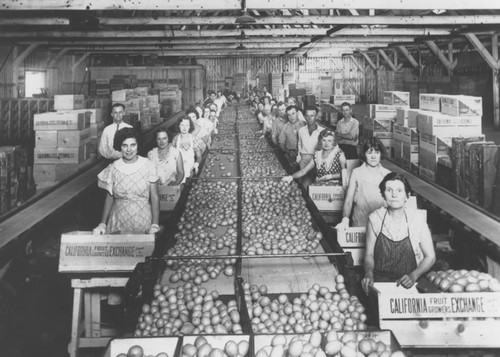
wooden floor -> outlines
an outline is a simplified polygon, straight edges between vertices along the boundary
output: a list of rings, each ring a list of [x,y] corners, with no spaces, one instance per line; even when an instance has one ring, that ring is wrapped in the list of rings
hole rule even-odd
[[[402,173],[407,177],[414,192],[423,198],[462,223],[486,239],[500,247],[500,222],[490,217],[475,209],[468,204],[432,184],[405,170],[385,160],[382,165],[393,172]]]

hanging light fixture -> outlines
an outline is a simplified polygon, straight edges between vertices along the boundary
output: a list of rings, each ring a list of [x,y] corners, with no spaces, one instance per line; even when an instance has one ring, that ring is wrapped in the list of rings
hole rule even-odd
[[[235,23],[238,24],[249,24],[256,23],[256,19],[247,12],[246,5],[246,0],[241,0],[241,15],[235,19]]]

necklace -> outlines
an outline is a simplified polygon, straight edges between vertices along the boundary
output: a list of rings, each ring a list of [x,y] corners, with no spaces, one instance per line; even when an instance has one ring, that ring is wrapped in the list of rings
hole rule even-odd
[[[167,159],[170,149],[170,147],[168,146],[164,149],[162,149],[158,148],[158,157],[159,161],[165,161]]]

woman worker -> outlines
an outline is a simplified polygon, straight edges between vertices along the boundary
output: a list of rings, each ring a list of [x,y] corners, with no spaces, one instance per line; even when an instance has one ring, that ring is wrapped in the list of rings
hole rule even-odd
[[[300,170],[296,172],[292,175],[283,177],[283,181],[290,182],[294,179],[300,178],[306,175],[311,170],[316,166],[316,182],[334,180],[338,180],[341,182],[342,178],[346,176],[346,160],[344,154],[336,142],[335,131],[328,129],[324,129],[319,135],[318,139],[321,142],[322,150],[316,151],[312,160]]]
[[[146,158],[138,156],[139,136],[133,128],[123,128],[116,133],[114,140],[114,149],[122,153],[122,157],[111,164],[98,174],[98,186],[107,191],[101,222],[93,231],[94,234],[102,234],[115,232],[128,233],[148,233],[152,234],[158,232],[160,228],[158,224],[159,214],[159,201],[157,184],[158,178],[154,164]]]
[[[154,163],[159,177],[159,185],[165,185],[176,186],[180,185],[184,177],[184,169],[183,160],[179,150],[169,143],[167,128],[161,127],[156,132],[156,137],[157,147],[148,152],[148,159]]]
[[[194,124],[190,117],[185,116],[178,119],[177,126],[179,133],[172,139],[172,145],[180,151],[183,160],[184,170],[184,178],[182,182],[183,184],[185,182],[187,177],[190,177],[193,171],[197,175],[199,165],[202,159],[202,155],[200,147],[200,140],[196,138],[191,134],[195,128]]]
[[[366,227],[370,213],[383,206],[385,202],[383,198],[380,194],[379,185],[383,179],[390,171],[383,167],[380,162],[386,157],[386,151],[379,139],[375,137],[371,137],[366,140],[362,148],[361,157],[363,164],[352,171],[344,201],[343,208],[343,218],[336,228],[349,227],[349,218],[352,212],[352,227]]]
[[[406,208],[405,203],[411,192],[411,188],[407,180],[403,175],[396,173],[388,173],[379,185],[380,191],[388,207],[382,207],[370,214],[367,228],[366,241],[366,250],[364,263],[365,275],[362,281],[362,287],[368,294],[368,287],[375,282],[394,282],[408,289],[412,287],[420,277],[430,269],[436,260],[432,238],[424,216],[418,211]]]

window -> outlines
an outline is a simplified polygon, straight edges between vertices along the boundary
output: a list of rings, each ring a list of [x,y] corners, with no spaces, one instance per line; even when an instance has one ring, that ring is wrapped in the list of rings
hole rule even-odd
[[[25,97],[33,97],[34,95],[38,95],[44,93],[46,88],[46,83],[45,85],[46,77],[46,72],[42,71],[26,71],[25,80]]]

